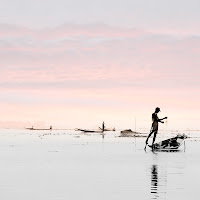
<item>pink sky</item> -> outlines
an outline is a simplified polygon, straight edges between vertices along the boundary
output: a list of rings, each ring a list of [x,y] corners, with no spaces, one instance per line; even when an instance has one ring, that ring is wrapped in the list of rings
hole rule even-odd
[[[1,59],[0,88],[1,92],[0,101],[2,117],[0,123],[1,127],[25,126],[37,123],[41,126],[47,126],[52,125],[56,127],[75,128],[80,126],[86,128],[95,127],[101,124],[103,120],[111,126],[122,128],[130,128],[133,118],[137,118],[140,127],[148,127],[151,122],[151,114],[156,106],[160,106],[162,111],[159,116],[169,116],[169,126],[178,128],[182,126],[186,128],[198,128],[200,119],[199,115],[200,87],[199,81],[200,67],[200,59],[199,55],[200,45],[200,38],[192,35],[184,35],[156,33],[148,30],[121,28],[105,25],[79,25],[73,26],[69,24],[50,29],[35,30],[13,25],[0,25],[0,55]],[[186,120],[183,125],[180,120]]]

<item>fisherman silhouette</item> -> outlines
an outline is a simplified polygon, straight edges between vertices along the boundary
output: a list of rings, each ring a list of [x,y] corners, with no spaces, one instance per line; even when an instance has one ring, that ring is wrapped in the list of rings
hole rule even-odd
[[[155,140],[158,132],[158,122],[163,123],[165,122],[161,121],[168,118],[166,117],[165,117],[161,119],[158,118],[157,113],[160,112],[160,108],[158,107],[156,107],[155,111],[152,115],[152,119],[153,123],[152,121],[152,126],[149,134],[146,140],[145,150],[148,143],[148,141],[151,135],[154,134],[153,137],[152,145],[152,149],[153,149]]]
[[[102,131],[106,130],[105,129],[105,124],[103,120],[102,127]]]

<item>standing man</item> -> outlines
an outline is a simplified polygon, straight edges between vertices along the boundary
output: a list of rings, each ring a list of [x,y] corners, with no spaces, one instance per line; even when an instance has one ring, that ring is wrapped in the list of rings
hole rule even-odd
[[[165,123],[161,120],[167,119],[167,117],[165,117],[161,119],[158,118],[157,113],[160,112],[160,108],[158,106],[155,110],[155,111],[152,115],[152,122],[153,120],[151,130],[149,135],[148,136],[146,140],[146,146],[148,144],[148,140],[151,135],[154,134],[153,136],[152,147],[152,149],[156,138],[156,137],[158,130],[158,125],[159,121],[161,123]],[[146,148],[146,147],[145,145],[145,150]]]
[[[102,126],[102,130],[104,133],[105,128],[105,124],[103,120]]]

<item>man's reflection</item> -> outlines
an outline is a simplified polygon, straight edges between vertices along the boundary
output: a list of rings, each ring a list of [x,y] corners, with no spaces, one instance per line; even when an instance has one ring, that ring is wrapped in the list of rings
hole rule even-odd
[[[158,185],[158,174],[157,165],[152,165],[151,172],[151,193],[153,193],[157,194],[157,191],[158,187],[157,189]]]

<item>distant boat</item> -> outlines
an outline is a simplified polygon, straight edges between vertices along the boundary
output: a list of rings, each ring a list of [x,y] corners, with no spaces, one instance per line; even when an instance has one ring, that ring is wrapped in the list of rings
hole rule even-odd
[[[141,133],[134,131],[133,131],[130,129],[125,129],[127,130],[122,130],[120,133],[120,137],[135,137],[137,135],[141,134]]]
[[[95,130],[81,129],[75,129],[76,131],[80,131],[84,132],[88,133],[86,132],[97,133],[102,133],[102,131]]]
[[[52,130],[52,126],[51,125],[49,129],[41,129],[33,128],[33,126],[29,128],[25,128],[25,129],[32,130]]]
[[[115,131],[115,128],[105,128],[104,131]],[[102,131],[104,130],[100,127],[98,128]]]

